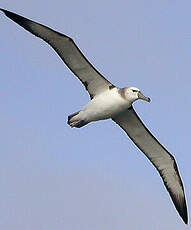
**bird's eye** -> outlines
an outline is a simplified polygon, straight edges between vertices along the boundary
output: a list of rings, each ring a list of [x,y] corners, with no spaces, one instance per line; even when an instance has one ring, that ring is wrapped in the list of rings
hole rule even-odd
[[[131,91],[135,92],[139,92],[137,90],[134,89]]]

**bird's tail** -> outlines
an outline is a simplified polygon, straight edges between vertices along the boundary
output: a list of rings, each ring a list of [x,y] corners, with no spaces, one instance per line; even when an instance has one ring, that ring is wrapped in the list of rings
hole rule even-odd
[[[80,111],[77,112],[72,114],[68,116],[68,120],[67,124],[71,126],[72,128],[75,127],[80,128],[86,125],[88,122],[87,122],[83,120],[79,119],[77,115],[78,115]]]

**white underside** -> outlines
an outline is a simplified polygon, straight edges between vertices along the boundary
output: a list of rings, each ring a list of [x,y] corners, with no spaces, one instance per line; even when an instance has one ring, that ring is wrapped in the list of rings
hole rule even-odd
[[[118,94],[117,88],[114,88],[94,97],[79,113],[75,118],[75,119],[84,120],[88,122],[101,120],[108,119],[113,117],[117,114],[130,107],[132,103],[126,100]]]

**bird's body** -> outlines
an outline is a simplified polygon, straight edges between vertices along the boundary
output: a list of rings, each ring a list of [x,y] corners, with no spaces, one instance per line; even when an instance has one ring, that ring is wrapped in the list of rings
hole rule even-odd
[[[178,212],[186,224],[188,223],[188,219],[186,202],[183,185],[175,159],[159,142],[150,132],[145,126],[136,113],[132,105],[136,100],[141,99],[150,102],[150,99],[142,94],[139,89],[134,87],[124,88],[121,89],[116,87],[97,71],[89,61],[84,56],[71,38],[67,36],[38,23],[6,10],[0,9],[2,11],[11,19],[30,32],[48,43],[57,53],[68,67],[78,78],[82,82],[89,94],[91,99],[89,103],[81,110],[73,114],[68,117],[68,124],[72,127],[77,127],[79,128],[93,121],[108,119],[110,118],[122,128],[135,144],[153,164],[159,173],[163,181]]]
[[[109,89],[96,96],[80,111],[76,115],[72,117],[71,122],[76,121],[74,120],[84,121],[84,124],[86,124],[93,121],[103,120],[108,119],[113,117],[117,114],[129,108],[132,104],[131,100],[127,100],[123,97],[121,95],[119,92],[121,89],[115,87],[111,89]]]

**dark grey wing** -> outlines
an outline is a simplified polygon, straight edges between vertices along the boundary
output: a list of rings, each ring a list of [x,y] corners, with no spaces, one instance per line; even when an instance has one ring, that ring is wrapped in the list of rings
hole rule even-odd
[[[0,9],[2,11],[6,14],[5,15],[33,34],[47,42],[50,46],[51,45],[71,71],[75,74],[84,85],[86,89],[87,89],[89,93],[91,98],[107,89],[113,85],[101,75],[92,65],[85,57],[79,49],[71,38],[65,35],[55,31],[43,25],[37,23],[21,16],[3,9]]]
[[[182,218],[187,225],[188,222],[187,209],[184,191],[183,184],[180,177],[178,170],[177,165],[174,158],[157,140],[150,132],[145,126],[136,113],[132,106],[131,108],[113,118],[113,119],[127,134],[137,146],[148,158],[156,168],[161,176],[166,187],[170,195],[177,210]]]

